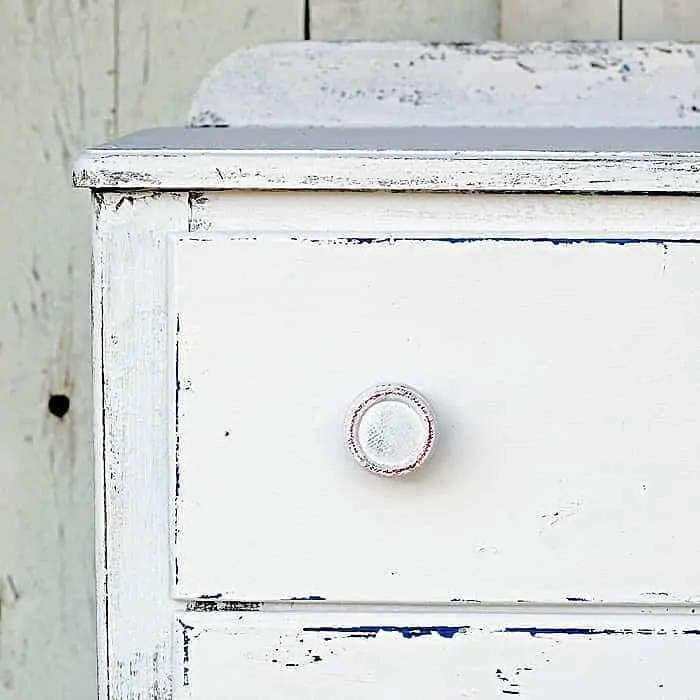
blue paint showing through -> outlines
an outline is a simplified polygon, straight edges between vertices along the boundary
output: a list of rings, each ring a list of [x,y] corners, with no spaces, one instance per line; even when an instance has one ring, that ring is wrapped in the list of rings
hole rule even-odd
[[[287,600],[294,601],[323,601],[327,600],[324,597],[315,595],[304,597],[292,597]]]
[[[381,238],[371,237],[351,237],[319,239],[291,237],[291,240],[317,244],[335,244],[342,243],[359,245],[366,244],[390,245],[397,242],[429,242],[455,244],[461,244],[487,242],[501,242],[512,243],[517,242],[540,243],[548,243],[554,245],[596,244],[617,245],[642,244],[663,245],[672,244],[700,244],[700,239],[685,238],[681,239],[647,238],[585,238],[494,236],[480,237],[406,237],[402,236]]]
[[[588,628],[576,628],[532,627],[506,627],[501,631],[507,633],[525,633],[531,636],[546,635],[578,635],[587,636],[610,635],[626,635],[638,633],[643,634],[651,634],[652,630],[613,629],[606,628],[602,629]]]
[[[384,625],[382,626],[327,627],[304,628],[304,632],[345,634],[350,637],[359,637],[372,638],[377,636],[380,632],[397,633],[407,639],[411,639],[436,634],[444,638],[450,639],[459,634],[463,633],[469,629],[468,627],[436,626],[415,626],[417,627]]]
[[[375,638],[380,632],[397,633],[406,639],[411,639],[428,636],[435,634],[446,639],[451,639],[460,634],[466,633],[471,630],[471,626],[417,626],[367,625],[365,626],[339,627],[324,627],[304,628],[304,632],[340,634],[350,637]],[[566,627],[533,627],[508,627],[498,630],[493,630],[494,633],[527,634],[532,637],[560,635],[579,636],[621,636],[638,635],[649,636],[653,635],[664,636],[669,634],[700,635],[700,630],[695,629],[670,631],[662,629],[655,630],[648,628],[633,629],[629,628],[600,628]]]
[[[180,347],[181,325],[180,314],[178,313],[176,317],[175,342],[175,445],[175,453],[174,457],[175,467],[174,531],[174,548],[176,553],[174,559],[174,581],[175,585],[179,585],[179,561],[177,553],[178,549],[179,521],[179,507],[181,486],[180,473],[180,428],[179,424],[180,412],[180,394],[181,390],[180,373]]]

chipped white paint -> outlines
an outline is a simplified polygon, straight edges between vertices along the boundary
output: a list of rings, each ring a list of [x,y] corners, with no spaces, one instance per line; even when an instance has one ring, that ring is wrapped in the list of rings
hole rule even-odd
[[[475,614],[434,611],[428,614],[415,610],[411,612],[335,613],[190,614],[179,616],[174,626],[181,654],[187,649],[187,661],[176,671],[177,700],[230,700],[232,687],[240,700],[257,700],[262,697],[286,697],[301,700],[322,700],[326,698],[384,700],[389,697],[423,700],[427,698],[521,698],[588,700],[592,697],[661,700],[695,698],[697,691],[697,677],[693,670],[700,646],[697,621],[693,616],[602,615],[594,620],[575,614]]]
[[[678,41],[697,41],[700,37],[700,4],[695,0],[623,0],[623,21],[622,34],[625,39],[636,40],[655,40],[672,38]]]
[[[87,199],[70,193],[67,175],[70,160],[83,143],[94,143],[128,129],[182,122],[192,88],[213,62],[236,47],[270,39],[302,39],[302,3],[276,0],[232,3],[137,0],[82,1],[28,0],[5,3],[0,11],[0,90],[5,108],[2,152],[5,166],[0,173],[3,195],[3,254],[0,261],[0,296],[8,302],[0,307],[0,464],[0,525],[5,545],[0,550],[2,614],[0,652],[0,694],[5,698],[90,698],[94,696],[90,499],[88,415],[90,374],[87,309],[89,268],[87,238]],[[435,13],[435,2],[422,6],[428,16],[395,17],[377,0],[371,0],[360,21],[337,12],[337,21],[349,21],[350,29],[339,27],[336,34],[361,33],[361,20],[390,30],[398,24],[403,38],[431,39],[448,30],[446,16]],[[663,2],[664,12],[653,9],[661,3],[627,1],[627,21],[640,17],[658,38],[697,38],[694,4]],[[685,124],[695,119],[684,84],[689,63],[678,53],[658,79],[636,94],[678,94],[677,107]],[[246,104],[239,114],[258,123],[287,112],[299,117],[301,99],[280,109],[270,108],[271,101],[306,87],[298,75],[313,77],[310,62],[301,62],[293,79],[266,92],[268,103],[258,119]],[[417,94],[403,88],[389,114],[405,121],[424,118]],[[60,423],[45,412],[48,392],[72,392],[70,413]],[[480,3],[483,12],[463,30],[470,33],[481,22],[485,32],[474,39],[494,37],[492,3]],[[347,101],[357,106],[347,113],[355,119],[363,115],[358,103],[364,97],[348,94]],[[638,118],[658,118],[647,103],[633,109]],[[312,114],[321,99],[316,97],[302,106]],[[372,119],[383,119],[382,110],[372,107]],[[671,108],[661,117],[678,122]],[[260,75],[255,79],[269,88],[272,84]],[[390,66],[383,66],[380,74],[389,77]],[[338,122],[338,109],[327,112]],[[341,83],[337,75],[326,87]],[[248,84],[252,75],[237,75]],[[470,91],[471,104],[481,104]],[[61,630],[69,623],[69,639]],[[676,207],[666,210],[676,219]],[[41,667],[41,674],[25,671]]]
[[[137,190],[172,186],[145,179],[155,159],[143,152],[112,153],[125,167],[104,173],[79,166],[77,182],[122,188],[96,197],[95,353],[98,400],[97,455],[101,485],[101,690],[114,698],[167,697],[215,698],[218,692],[273,696],[284,682],[290,696],[317,697],[344,690],[383,697],[420,664],[408,693],[443,669],[441,690],[493,694],[519,690],[498,664],[489,680],[483,666],[504,658],[513,669],[538,668],[532,691],[545,699],[562,695],[562,684],[595,692],[614,683],[645,699],[664,698],[662,684],[683,698],[694,682],[696,580],[691,495],[696,489],[698,362],[696,358],[698,298],[695,197],[445,194],[378,192],[253,192],[236,189],[236,176],[218,176],[217,192],[202,192],[211,161],[181,193]],[[402,479],[379,479],[354,466],[343,445],[344,414],[357,389],[386,379],[413,383],[431,399],[442,438],[427,467]],[[334,124],[346,107],[350,123],[387,123],[371,101],[311,99],[298,111],[299,94],[287,105],[280,89],[255,104],[259,118],[245,106],[252,84],[240,73],[239,108],[226,98],[226,119],[237,124],[289,122]],[[690,126],[695,113],[679,111],[667,92],[652,100],[636,83],[645,104],[603,121]],[[278,669],[273,650],[301,649],[299,628],[314,624],[323,651],[342,650],[343,662],[332,670],[318,662]],[[687,54],[674,47],[649,49],[643,65],[691,95]],[[563,124],[595,122],[592,105],[574,100],[557,108]],[[562,89],[567,62],[584,61],[585,52],[554,48],[558,69],[542,75]],[[393,122],[416,126],[433,119],[415,106],[388,110]],[[308,55],[348,66],[348,47],[310,47]],[[258,186],[279,188],[294,174],[288,153],[279,153],[280,173]],[[630,156],[624,155],[592,189],[609,193]],[[448,113],[450,90],[430,103],[437,124],[455,123]],[[651,189],[653,159],[641,158],[636,188]],[[474,625],[475,637],[448,630],[417,634],[415,628]],[[406,240],[367,244],[338,242],[339,237],[395,239],[405,226]],[[212,122],[220,105],[197,100],[195,113]],[[506,613],[519,632],[501,637],[491,634]],[[235,611],[245,597],[256,614],[219,617],[217,611]],[[502,230],[504,240],[440,242],[420,238],[492,238]],[[297,49],[281,46],[276,65],[298,59]],[[449,615],[435,603],[473,595],[482,603],[448,603]],[[258,605],[257,600],[300,596],[306,601]],[[175,157],[204,162],[217,156],[190,152]],[[250,53],[225,65],[235,73],[250,60]],[[409,284],[396,265],[429,284]],[[545,191],[567,187],[565,171]],[[409,603],[402,613],[373,603]],[[544,602],[536,622],[527,600]],[[675,149],[670,158],[691,158],[692,149]],[[369,187],[390,189],[373,174]],[[323,95],[318,71],[308,78]],[[293,186],[318,190],[310,179]],[[524,58],[548,54],[536,46]]]
[[[310,35],[315,40],[373,40],[390,41],[414,39],[423,41],[458,42],[493,39],[499,37],[500,1],[494,0],[310,0]]]
[[[76,164],[75,184],[82,187],[141,189],[338,190],[443,191],[546,191],[593,192],[597,191],[659,193],[696,191],[700,157],[697,133],[690,129],[640,128],[622,131],[616,128],[590,129],[430,129],[344,129],[274,130],[216,128],[196,130],[198,139],[192,139],[192,128],[169,131],[142,132],[134,137],[87,151]]]
[[[170,606],[168,600],[168,458],[172,436],[171,412],[173,391],[169,386],[167,321],[166,234],[187,230],[188,194],[98,194],[95,201],[97,216],[94,261],[93,350],[99,369],[95,374],[96,445],[95,450],[99,499],[97,508],[98,572],[101,690],[104,697],[130,697],[130,693],[159,699],[168,697],[170,682]]]
[[[700,218],[700,198],[668,196],[641,197],[629,194],[592,199],[584,196],[531,194],[526,197],[512,194],[489,195],[478,193],[462,196],[446,193],[431,193],[285,192],[256,192],[236,191],[199,193],[190,200],[190,230],[197,233],[229,231],[250,234],[250,221],[256,221],[256,232],[299,234],[299,222],[304,221],[304,232],[318,238],[325,238],[348,232],[362,235],[380,230],[392,235],[418,237],[437,231],[458,235],[476,236],[491,230],[496,220],[502,237],[522,236],[555,238],[563,234],[572,239],[581,239],[623,231],[637,238],[653,238],[661,233],[668,240],[695,238]]]
[[[698,125],[696,45],[675,44],[564,43],[448,45],[353,43],[336,45],[306,42],[295,44],[256,47],[225,58],[203,81],[189,111],[192,124],[272,125],[370,125],[439,126],[472,125],[509,126],[574,126]]]
[[[694,501],[688,495],[700,488],[700,476],[692,466],[700,452],[700,436],[694,416],[700,411],[700,362],[695,315],[700,307],[700,246],[687,243],[608,243],[628,236],[624,230],[579,243],[500,241],[497,215],[480,242],[432,232],[430,238],[365,244],[368,237],[386,238],[380,229],[355,242],[265,238],[186,238],[174,245],[179,378],[177,596],[190,597],[220,595],[237,600],[264,600],[319,595],[332,600],[447,601],[454,599],[561,602],[572,595],[609,602],[643,602],[648,591],[665,591],[672,601],[697,600],[698,563],[683,554],[694,547]],[[393,377],[422,389],[436,412],[441,441],[428,466],[407,480],[382,482],[352,467],[343,445],[345,411],[357,388]],[[575,516],[550,525],[549,517],[576,503]],[[235,556],[224,556],[231,532],[250,533],[236,538]],[[263,387],[276,387],[276,401]]]

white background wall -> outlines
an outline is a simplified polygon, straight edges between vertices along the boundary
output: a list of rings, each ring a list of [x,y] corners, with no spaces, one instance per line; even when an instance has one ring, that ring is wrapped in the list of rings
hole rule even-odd
[[[305,0],[0,0],[0,101],[3,127],[0,133],[0,593],[0,698],[11,700],[86,700],[95,696],[90,366],[89,347],[89,209],[87,193],[70,190],[71,161],[82,146],[142,127],[184,124],[189,100],[203,74],[221,58],[240,47],[276,40],[331,39],[410,39],[458,41],[489,39],[700,39],[700,2],[689,0],[310,0],[309,23],[305,30]],[[70,397],[70,410],[62,419],[50,414],[46,405],[51,393]]]

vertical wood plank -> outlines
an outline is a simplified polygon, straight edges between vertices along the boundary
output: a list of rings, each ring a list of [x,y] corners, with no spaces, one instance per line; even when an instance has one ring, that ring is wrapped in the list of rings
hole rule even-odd
[[[619,0],[502,0],[501,38],[510,41],[545,40],[610,40],[617,39],[619,34]]]
[[[434,41],[471,41],[497,38],[499,31],[499,10],[500,0],[310,0],[311,39],[316,40],[411,40]]]
[[[691,41],[700,39],[700,3],[696,0],[622,0],[622,38],[632,40],[666,40]]]
[[[113,1],[28,0],[0,4],[0,100],[3,106],[0,152],[3,156],[0,177],[1,198],[0,311],[0,696],[5,700],[87,700],[95,697],[95,656],[93,492],[93,467],[91,447],[91,369],[89,343],[90,205],[88,193],[71,190],[71,162],[85,143],[104,140],[112,134],[113,75]],[[66,395],[71,403],[62,418],[48,412],[50,394]]]
[[[243,46],[279,40],[300,40],[304,38],[304,0],[245,0],[241,2],[222,2],[218,0],[204,0],[194,3],[187,0],[119,0],[118,65],[118,132],[125,133],[142,128],[163,125],[181,125],[185,123],[191,98],[204,75],[221,59]]]

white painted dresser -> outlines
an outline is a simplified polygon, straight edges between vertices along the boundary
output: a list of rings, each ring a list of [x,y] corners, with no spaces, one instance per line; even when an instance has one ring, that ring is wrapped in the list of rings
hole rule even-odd
[[[361,126],[153,129],[86,152],[75,168],[76,185],[92,188],[95,214],[93,303],[100,574],[101,689],[105,700],[152,700],[464,698],[699,698],[700,578],[697,498],[700,476],[700,132],[690,128],[490,128]]]

